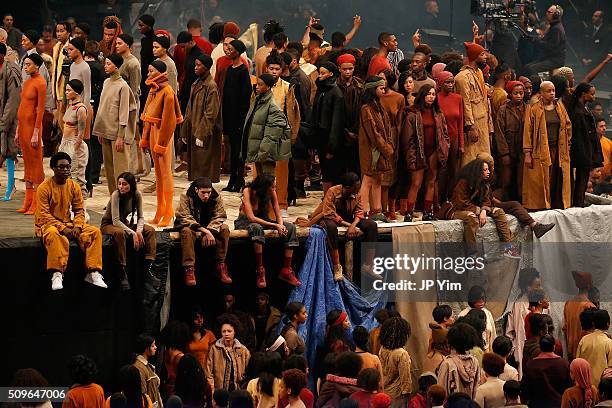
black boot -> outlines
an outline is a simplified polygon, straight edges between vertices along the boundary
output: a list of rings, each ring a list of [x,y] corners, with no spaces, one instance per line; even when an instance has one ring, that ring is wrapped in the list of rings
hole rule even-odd
[[[235,174],[232,173],[228,182],[227,186],[222,189],[222,191],[232,192],[236,191],[234,190],[235,178]]]
[[[297,200],[298,199],[303,199],[307,197],[306,192],[304,186],[304,180],[300,180],[302,181],[295,181],[295,186],[294,188]]]
[[[120,287],[122,291],[128,291],[131,289],[127,275],[126,267],[125,266],[121,266],[119,272],[120,283]]]
[[[423,215],[422,220],[423,221],[436,221],[436,219],[433,213],[434,212],[427,212]]]
[[[413,213],[411,212],[407,212],[404,216],[404,222],[412,222],[413,218]]]
[[[240,176],[241,177],[237,177],[235,182],[234,185],[233,192],[241,192],[245,185],[244,177]]]

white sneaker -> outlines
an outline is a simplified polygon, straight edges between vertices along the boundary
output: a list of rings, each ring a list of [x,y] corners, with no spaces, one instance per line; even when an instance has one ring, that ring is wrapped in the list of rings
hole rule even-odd
[[[99,271],[94,271],[87,274],[84,280],[89,283],[102,288],[107,288],[106,284],[103,280],[102,276]]]
[[[63,288],[63,274],[60,272],[54,272],[52,277],[51,280],[52,285],[51,287],[53,291],[60,290],[64,289]]]
[[[283,219],[288,218],[288,214],[287,209],[281,209],[281,215]]]

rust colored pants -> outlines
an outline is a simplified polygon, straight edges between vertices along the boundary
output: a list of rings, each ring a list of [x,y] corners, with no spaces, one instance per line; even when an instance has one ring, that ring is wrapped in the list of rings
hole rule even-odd
[[[180,233],[182,256],[182,266],[195,266],[196,246],[197,244],[201,250],[207,249],[201,247],[202,232],[197,232],[192,230],[188,227],[184,227]],[[230,233],[229,226],[222,224],[219,232],[217,232],[210,230],[214,237],[216,242],[215,247],[215,262],[220,263],[225,262],[225,260],[229,243]]]
[[[456,211],[454,214],[454,219],[459,219],[464,221],[464,238],[467,243],[476,243],[476,235],[479,228],[479,218],[474,212],[468,211]],[[510,242],[512,238],[511,232],[508,226],[507,219],[504,211],[500,208],[494,207],[491,212],[486,214],[493,219],[495,223],[502,242]]]
[[[42,240],[47,252],[47,270],[55,270],[64,273],[69,257],[69,238],[61,234],[57,228],[52,226],[44,229],[42,233]],[[81,249],[85,254],[85,266],[88,271],[102,271],[102,235],[100,229],[89,225],[85,224],[79,237],[76,241]]]
[[[504,201],[499,203],[499,207],[507,214],[514,215],[512,216],[516,217],[522,227],[530,226],[535,220],[530,216],[528,211],[517,201]]]
[[[126,241],[128,233],[121,228],[110,225],[104,225],[101,229],[101,233],[113,236],[113,244],[117,261],[122,266],[126,266]],[[155,229],[148,225],[144,225],[142,233],[144,240],[144,247],[145,259],[152,261],[156,259],[156,234]]]

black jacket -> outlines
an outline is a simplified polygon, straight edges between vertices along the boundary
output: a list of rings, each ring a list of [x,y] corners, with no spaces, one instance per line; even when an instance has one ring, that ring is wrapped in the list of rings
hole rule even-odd
[[[560,22],[552,22],[550,28],[543,38],[538,43],[538,47],[540,50],[539,61],[549,60],[557,64],[557,66],[561,66],[565,65],[566,53],[566,37],[564,27]]]
[[[319,153],[329,153],[336,154],[344,139],[345,117],[345,108],[344,97],[333,76],[323,81],[316,80],[317,90],[312,111],[311,125],[316,131],[319,147],[324,151]]]
[[[572,167],[596,168],[603,166],[603,155],[599,138],[596,132],[596,127],[595,120],[591,112],[583,105],[579,103],[571,110],[570,119],[572,123],[572,134],[570,154]]]

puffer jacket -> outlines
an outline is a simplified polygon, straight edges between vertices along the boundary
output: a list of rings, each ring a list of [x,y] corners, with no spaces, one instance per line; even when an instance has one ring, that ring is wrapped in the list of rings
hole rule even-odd
[[[242,139],[242,158],[249,162],[259,162],[288,160],[291,156],[291,142],[290,127],[287,119],[285,115],[276,104],[273,99],[273,93],[270,91],[263,95],[258,95],[252,103],[246,118]]]

